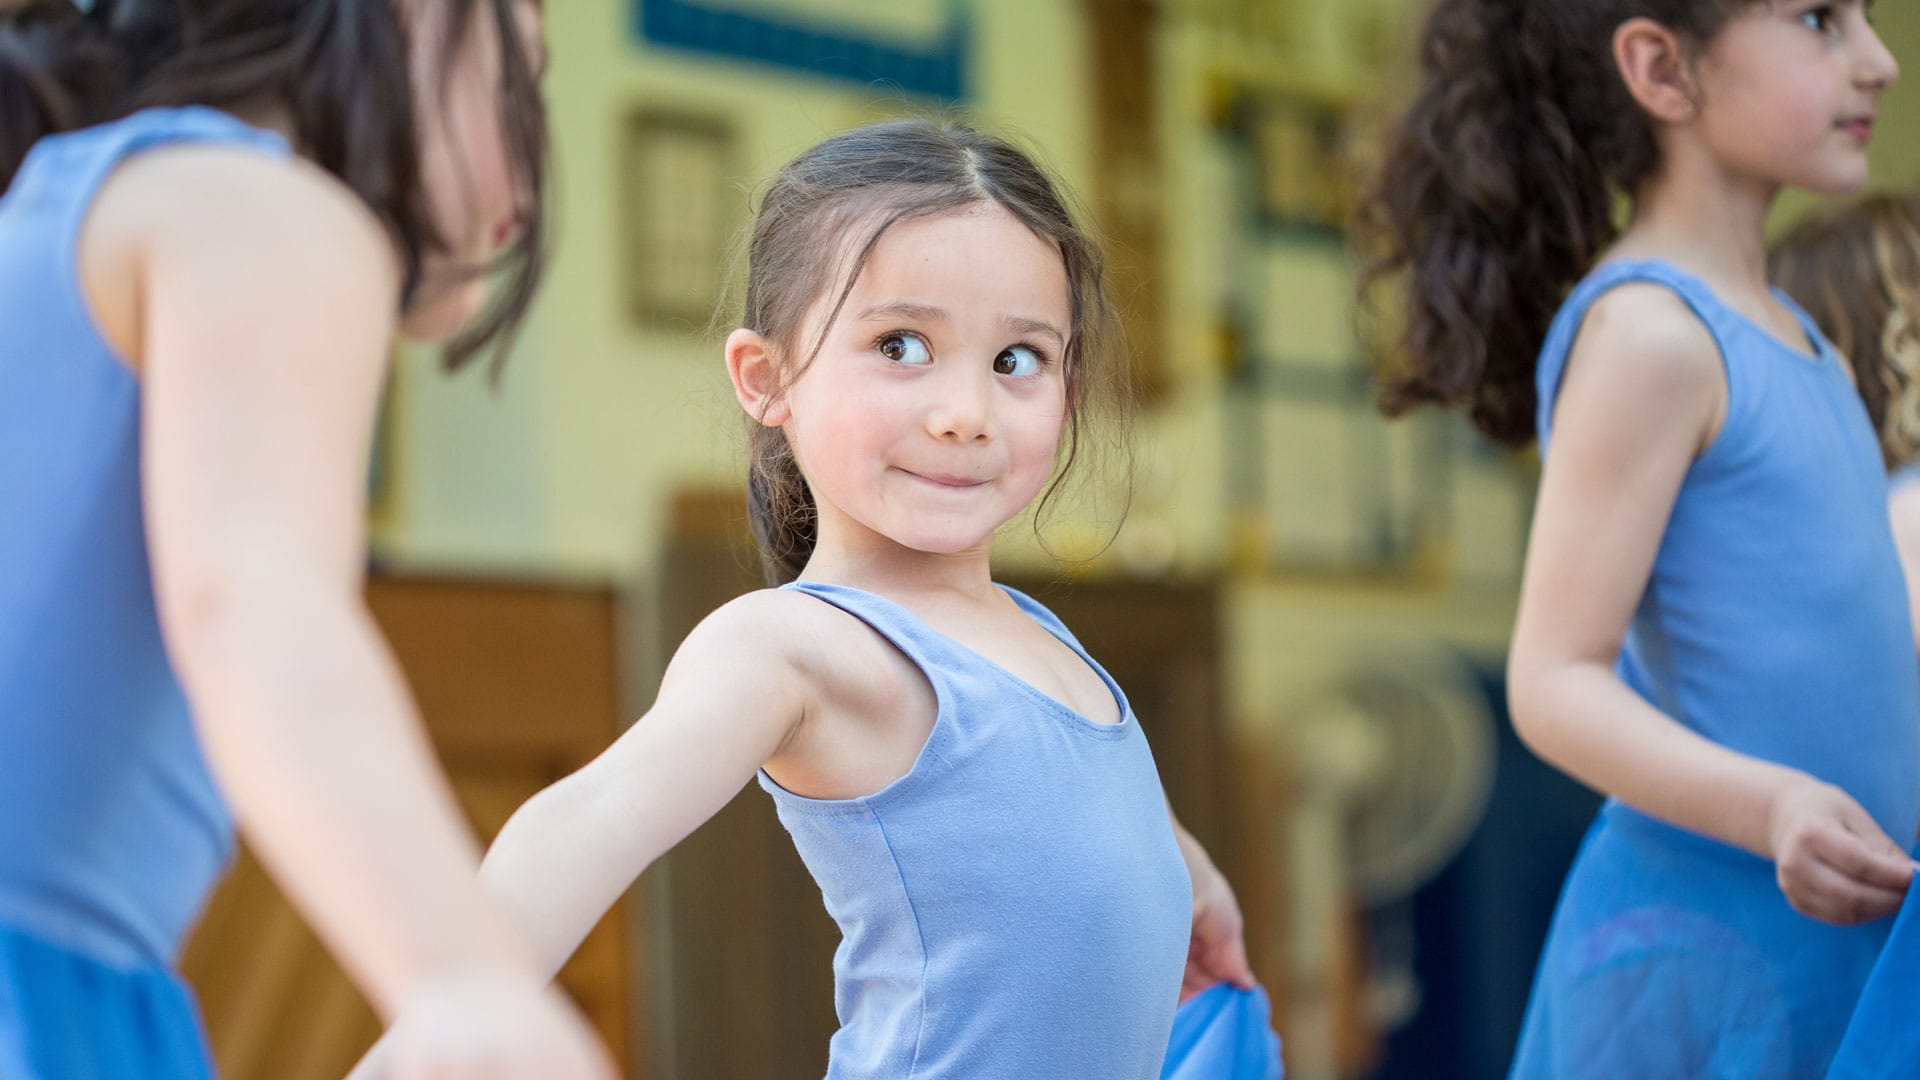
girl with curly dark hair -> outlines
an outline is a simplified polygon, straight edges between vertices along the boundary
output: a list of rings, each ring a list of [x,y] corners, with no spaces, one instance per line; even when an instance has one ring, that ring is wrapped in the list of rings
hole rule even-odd
[[[1886,505],[1880,450],[1844,364],[1804,312],[1767,286],[1763,220],[1783,186],[1848,193],[1864,184],[1876,105],[1898,68],[1869,23],[1864,0],[1439,0],[1423,32],[1421,85],[1395,136],[1364,220],[1375,285],[1392,279],[1406,337],[1381,386],[1389,412],[1425,403],[1462,406],[1489,437],[1514,446],[1538,440],[1545,463],[1507,674],[1516,727],[1536,753],[1609,797],[1568,876],[1540,963],[1512,1074],[1519,1078],[1820,1077],[1915,869],[1906,852],[1920,822],[1920,678]]]

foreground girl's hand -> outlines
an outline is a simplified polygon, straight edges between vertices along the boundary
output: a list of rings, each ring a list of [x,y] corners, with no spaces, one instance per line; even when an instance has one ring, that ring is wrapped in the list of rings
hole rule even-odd
[[[403,1004],[387,1034],[350,1075],[349,1080],[615,1080],[616,1069],[585,1022],[559,992],[526,978],[500,975],[473,975],[429,981],[414,991]]]
[[[1768,834],[1779,886],[1796,911],[1834,925],[1852,925],[1878,919],[1898,910],[1917,867],[1853,798],[1834,786],[1806,776],[1781,788],[1769,808]]]

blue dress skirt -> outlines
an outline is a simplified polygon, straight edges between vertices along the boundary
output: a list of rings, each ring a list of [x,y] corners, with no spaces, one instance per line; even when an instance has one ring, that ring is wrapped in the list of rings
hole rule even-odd
[[[1512,1076],[1516,1080],[1816,1080],[1827,1070],[1894,919],[1845,928],[1822,923],[1795,912],[1779,890],[1772,862],[1669,826],[1613,802],[1591,829],[1568,880],[1543,954]]]
[[[0,923],[0,1076],[8,1080],[211,1080],[214,1074],[203,1029],[188,989],[166,968],[118,968]]]
[[[1910,888],[1889,939],[1863,990],[1829,1075],[1829,1080],[1902,1080],[1920,1075],[1920,889]]]

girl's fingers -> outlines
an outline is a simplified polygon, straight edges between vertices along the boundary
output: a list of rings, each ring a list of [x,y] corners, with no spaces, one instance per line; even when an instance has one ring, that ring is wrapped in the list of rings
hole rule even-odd
[[[1904,898],[1904,889],[1894,889],[1860,883],[1829,864],[1812,862],[1799,867],[1781,870],[1781,886],[1793,907],[1804,915],[1836,925],[1853,925],[1877,919],[1892,913],[1899,908]]]
[[[1875,833],[1865,836],[1846,831],[1827,832],[1814,836],[1813,853],[1819,860],[1855,882],[1876,888],[1904,893],[1915,875],[1911,860],[1869,822]]]

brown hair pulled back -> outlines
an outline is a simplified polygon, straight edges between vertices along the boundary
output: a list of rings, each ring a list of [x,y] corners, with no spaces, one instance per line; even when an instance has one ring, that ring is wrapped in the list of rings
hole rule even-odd
[[[394,0],[98,0],[84,13],[70,0],[0,0],[0,192],[4,191],[34,143],[47,135],[120,117],[143,107],[193,104],[228,109],[271,103],[286,109],[302,152],[356,193],[395,238],[407,269],[403,306],[412,300],[426,255],[447,249],[425,203],[407,32]],[[473,268],[474,273],[503,273],[490,308],[446,348],[447,367],[457,368],[490,346],[504,347],[524,317],[543,271],[546,114],[510,0],[437,0],[446,6],[433,52],[446,63],[479,18],[492,18],[500,33],[502,70],[499,117],[516,174],[532,196],[523,237],[494,268]]]
[[[1805,217],[1776,242],[1769,258],[1771,278],[1808,311],[1832,343],[1853,365],[1856,382],[1890,467],[1920,459],[1920,194],[1877,194]]]
[[[1378,381],[1380,405],[1391,416],[1423,404],[1462,405],[1481,432],[1506,445],[1523,446],[1535,437],[1534,362],[1557,306],[1617,233],[1613,212],[1616,195],[1633,196],[1660,166],[1653,122],[1632,99],[1612,57],[1613,33],[1630,18],[1647,17],[1702,48],[1734,13],[1758,0],[1437,0],[1419,37],[1420,80],[1414,97],[1389,138],[1382,169],[1361,207],[1355,234],[1367,261],[1361,287],[1368,299],[1392,280],[1402,340]]]
[[[1098,244],[1082,229],[1061,190],[1029,156],[1009,143],[964,125],[915,119],[879,123],[833,136],[801,154],[776,174],[763,194],[748,243],[742,326],[769,340],[783,360],[783,381],[790,386],[817,354],[881,237],[898,221],[949,214],[982,203],[996,203],[1060,251],[1070,291],[1071,325],[1065,353],[1068,417],[1062,465],[1039,503],[1050,503],[1081,451],[1087,402],[1101,399],[1123,422],[1125,373],[1115,352],[1116,324],[1104,284],[1104,259]],[[813,552],[817,523],[814,501],[781,429],[755,423],[749,433],[749,518],[767,579],[775,584],[796,579]],[[817,302],[825,305],[819,333],[803,350],[798,340],[805,317]]]

